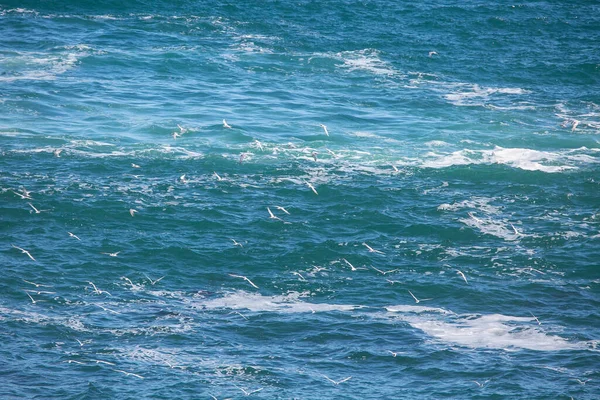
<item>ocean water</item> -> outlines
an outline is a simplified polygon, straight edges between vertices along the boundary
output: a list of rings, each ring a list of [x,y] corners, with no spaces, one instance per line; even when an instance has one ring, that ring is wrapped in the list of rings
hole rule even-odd
[[[0,399],[216,399],[252,397],[270,399],[600,399],[600,4],[596,1],[562,2],[554,0],[513,3],[482,1],[432,1],[425,4],[393,1],[132,1],[0,1],[0,346]]]

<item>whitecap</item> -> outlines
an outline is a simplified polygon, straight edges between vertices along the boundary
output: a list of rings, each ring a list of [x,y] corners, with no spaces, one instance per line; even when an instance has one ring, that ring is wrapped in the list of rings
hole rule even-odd
[[[384,308],[389,312],[400,313],[418,313],[416,314],[425,313],[452,314],[452,312],[441,308],[421,306],[407,305],[397,305],[395,306],[388,306]]]
[[[451,103],[457,106],[481,106],[485,105],[487,101],[490,101],[491,97],[495,95],[509,95],[518,96],[530,93],[529,91],[521,88],[483,87],[476,84],[457,83],[459,84],[442,83],[447,89],[452,91],[443,95],[443,97]]]
[[[424,318],[407,320],[410,325],[441,341],[473,348],[488,348],[510,350],[526,349],[530,350],[545,351],[574,350],[588,348],[582,342],[572,342],[562,337],[546,333],[538,327],[531,324],[533,318],[527,317],[515,317],[498,314],[489,315],[475,316],[471,315],[458,317],[449,321],[425,319]]]
[[[572,155],[573,150],[550,152],[552,151],[542,151],[523,148],[508,148],[496,147],[493,149],[475,150],[467,149],[460,150],[447,154],[440,154],[431,152],[425,153],[425,158],[420,165],[425,168],[432,168],[436,169],[462,165],[493,164],[501,164],[529,171],[540,171],[548,173],[555,173],[580,168],[575,163],[581,164],[598,163],[599,159],[586,155],[576,154]]]
[[[309,293],[291,292],[286,295],[265,296],[258,294],[250,293],[243,291],[235,291],[237,292],[228,293],[221,297],[208,299],[198,301],[193,305],[207,309],[246,309],[253,312],[308,313],[318,312],[341,311],[352,311],[361,308],[360,306],[339,304],[319,303],[312,303],[301,301],[301,298],[308,296]]]
[[[351,72],[354,71],[366,71],[376,75],[396,75],[397,71],[388,63],[382,60],[379,55],[379,51],[372,49],[362,49],[364,50],[351,51],[347,51],[336,53],[334,57],[344,62],[340,67],[346,69]]]
[[[520,317],[498,314],[477,315],[473,314],[458,315],[448,310],[430,307],[404,306],[396,306],[387,308],[395,312],[397,317],[419,330],[441,342],[472,348],[482,348],[506,350],[529,350],[544,351],[583,350],[591,348],[589,343],[570,341],[562,337],[548,333],[538,325],[534,317]]]
[[[520,235],[513,230],[508,228],[506,223],[502,221],[498,221],[491,218],[487,218],[483,219],[470,214],[470,218],[465,218],[459,219],[459,221],[473,228],[477,229],[483,233],[498,237],[505,240],[516,240]]]
[[[21,80],[55,80],[57,76],[63,74],[73,68],[79,60],[86,54],[78,50],[59,53],[23,52],[16,53],[9,55],[0,55],[0,66],[6,73],[0,76],[0,81],[11,82]]]

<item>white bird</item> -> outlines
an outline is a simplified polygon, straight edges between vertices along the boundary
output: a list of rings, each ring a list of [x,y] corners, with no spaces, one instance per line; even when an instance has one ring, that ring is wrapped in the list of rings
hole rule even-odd
[[[113,369],[113,371],[122,373],[126,375],[127,376],[132,376],[136,377],[140,379],[144,379],[144,377],[140,375],[133,373],[121,370],[115,369]]]
[[[235,240],[236,239],[231,238],[231,239],[233,242],[234,246],[244,247],[243,246],[243,245]]]
[[[333,157],[337,157],[336,153],[335,153],[331,150],[327,148],[326,147],[326,151]]]
[[[388,352],[392,354],[393,357],[397,357],[398,353],[399,352],[393,352],[388,350]]]
[[[63,361],[65,363],[73,363],[83,365],[88,365],[85,363],[74,360],[70,360],[72,359]]]
[[[175,369],[175,368],[183,370],[185,370],[188,368],[185,366],[175,365],[168,361],[169,360],[164,360],[164,361],[171,369]]]
[[[338,381],[335,381],[325,375],[322,376],[326,378],[326,379],[336,385],[338,385],[351,379],[353,377],[351,376]]]
[[[540,274],[545,275],[545,272],[539,270],[531,267],[530,267],[526,268],[526,269],[533,272],[534,271]]]
[[[173,132],[172,135],[173,139],[178,139],[176,138],[181,136],[182,135],[176,132]]]
[[[241,313],[237,311],[233,311],[228,314],[236,314],[240,316],[246,320],[248,320],[248,318]]]
[[[101,305],[97,304],[94,304],[97,306],[101,308],[105,311],[106,311],[116,314],[121,314],[121,313],[107,308]]]
[[[328,136],[329,136],[329,135],[326,125],[322,124],[319,125],[323,128],[325,134]]]
[[[439,54],[435,51],[430,51],[429,53],[429,57],[432,57],[433,55],[437,55]]]
[[[573,120],[572,131],[572,132],[575,131],[576,128],[580,122],[581,121],[575,120]]]
[[[273,214],[269,207],[267,207],[267,209],[271,219],[275,219],[278,220],[283,221],[282,219],[278,217]]]
[[[264,149],[260,141],[259,140],[255,140],[255,143],[258,148],[262,151],[264,151]]]
[[[31,207],[36,214],[40,214],[41,212],[50,211],[48,210],[39,210],[30,203],[28,202],[27,204]]]
[[[306,185],[317,195],[318,195],[318,193],[314,186],[309,182],[307,181],[305,181]]]
[[[393,285],[393,284],[397,283],[402,284],[402,283],[403,282],[394,280],[386,279],[386,281]]]
[[[306,279],[298,272],[294,271],[293,270],[292,274],[297,276],[301,279],[299,280],[306,281]]]
[[[485,381],[482,383],[481,383],[477,381],[472,381],[480,387],[485,387],[483,386],[489,382],[489,380],[487,380]]]
[[[512,228],[516,236],[517,234],[517,236],[520,235],[520,231],[519,233],[518,231],[512,223],[510,223],[510,225]]]
[[[92,360],[90,361],[95,361],[97,365],[98,364],[101,363],[101,364],[112,365],[116,365],[113,363],[101,360]]]
[[[134,209],[130,209],[129,212],[132,217],[134,217],[135,213],[139,212],[138,211]]]
[[[362,244],[366,247],[369,251],[370,252],[381,254],[386,254],[378,250],[373,249],[373,248],[366,243],[363,242]]]
[[[107,255],[111,257],[117,257],[120,252],[119,250],[118,252],[110,253],[104,252],[100,253],[103,254]]]
[[[423,299],[419,300],[409,289],[408,291],[415,301],[417,303],[421,302],[422,301],[432,300],[431,298]]]
[[[56,294],[56,292],[44,291],[36,290],[24,289],[25,293],[26,292],[34,293],[38,295],[45,294]]]
[[[280,206],[276,206],[276,208],[282,211],[286,214],[290,215],[290,214],[284,207]]]
[[[14,191],[12,191],[12,192],[20,197],[22,198],[20,199],[31,199],[30,195],[28,193],[24,194],[19,193]]]
[[[164,278],[166,276],[163,276],[153,281],[148,275],[144,273],[144,275],[150,282],[152,286],[153,286]]]
[[[592,379],[581,380],[577,378],[572,378],[575,380],[579,383],[579,384],[584,385],[589,381]]]
[[[541,322],[539,320],[534,314],[530,312],[530,313],[535,320],[537,321],[538,325],[541,325]]]
[[[187,133],[188,130],[187,129],[182,127],[181,125],[177,124],[178,129],[179,127],[180,133],[181,134]]]
[[[52,287],[54,286],[48,285],[40,284],[29,281],[23,279],[23,281],[27,283],[35,286],[36,287]]]
[[[133,168],[142,168],[140,166],[134,163],[132,163],[131,166]]]
[[[311,155],[316,163],[317,159],[318,161],[317,155],[318,157],[318,153],[316,152],[312,152]]]
[[[228,274],[232,277],[244,279],[246,281],[255,288],[258,289],[258,286],[257,286],[248,278],[244,276],[233,274]]]
[[[393,164],[391,165],[395,172],[399,172],[398,168]]]
[[[81,240],[78,236],[70,232],[66,232],[70,235],[69,236],[74,238],[78,240]]]
[[[23,186],[21,190],[23,194],[24,195],[28,197],[30,197],[31,194],[32,193],[25,188]]]
[[[468,284],[468,283],[467,279],[465,275],[462,271],[458,270],[457,269],[457,274],[459,274],[467,284]]]
[[[124,276],[120,278],[124,280],[125,280],[132,286],[134,286],[134,283],[127,277]]]
[[[21,251],[23,253],[27,255],[31,260],[36,261],[34,257],[30,254],[30,252],[22,248],[18,247],[13,244],[11,244],[12,247],[17,249]]]
[[[62,149],[55,149],[53,152],[54,156],[58,158],[60,158],[60,154],[62,151]]]
[[[371,268],[380,273],[383,275],[387,275],[385,274],[396,272],[400,270],[398,269],[391,270],[387,271],[383,271],[375,267],[371,266]]]
[[[113,296],[108,292],[103,290],[99,290],[93,282],[89,281],[88,282],[89,284],[93,286],[94,290],[95,293],[99,295],[103,293],[105,293],[109,295],[109,296]]]
[[[180,182],[185,184],[186,183],[188,182],[185,177],[187,175],[185,174],[184,174],[180,176],[179,179]]]
[[[234,385],[237,388],[244,392],[245,395],[248,396],[252,394],[260,391],[264,389],[263,388],[259,388],[259,389],[248,391],[241,387]]]
[[[356,271],[359,269],[355,267],[347,260],[348,259],[342,258],[342,262],[343,261],[350,267],[352,271]]]
[[[221,181],[222,179],[215,171],[214,174],[217,179],[217,180]]]
[[[229,129],[233,128],[227,123],[225,119],[223,119],[223,127]]]
[[[28,294],[30,293],[25,292],[27,295],[31,300],[33,304],[36,304],[39,300],[38,301],[34,300],[32,296],[30,295]]]
[[[241,153],[239,159],[239,163],[241,164],[246,157],[248,155],[245,153]]]

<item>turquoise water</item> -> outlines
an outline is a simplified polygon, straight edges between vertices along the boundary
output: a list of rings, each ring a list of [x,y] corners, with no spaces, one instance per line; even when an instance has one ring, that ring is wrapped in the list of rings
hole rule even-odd
[[[388,1],[256,2],[205,2],[0,2],[0,265],[0,397],[4,399],[188,398],[361,399],[519,398],[526,399],[596,399],[600,397],[600,271],[600,60],[600,6],[597,2],[500,4],[485,1],[414,4]]]

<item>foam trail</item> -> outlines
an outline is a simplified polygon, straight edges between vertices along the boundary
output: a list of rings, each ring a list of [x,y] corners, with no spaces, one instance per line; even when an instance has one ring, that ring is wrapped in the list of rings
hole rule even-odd
[[[591,348],[588,343],[570,341],[562,337],[546,333],[536,325],[531,324],[536,321],[531,317],[516,317],[499,314],[477,315],[458,315],[452,314],[444,319],[440,313],[422,312],[427,310],[423,310],[416,315],[414,311],[407,309],[398,317],[418,329],[442,342],[473,348],[483,348],[509,350],[559,351],[566,350],[583,350]],[[388,311],[402,310],[391,307]]]
[[[240,291],[237,292],[229,293],[222,297],[199,302],[196,305],[206,309],[246,309],[255,312],[270,312],[293,313],[317,312],[340,311],[352,311],[361,308],[360,306],[350,305],[319,303],[309,303],[298,300],[308,294],[295,292],[286,295],[266,296]]]

